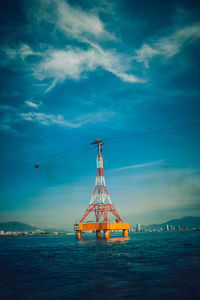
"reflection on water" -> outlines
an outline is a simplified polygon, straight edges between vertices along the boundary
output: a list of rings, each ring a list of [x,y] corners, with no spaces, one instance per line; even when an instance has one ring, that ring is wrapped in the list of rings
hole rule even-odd
[[[169,232],[165,233],[150,233],[132,234],[127,238],[113,236],[109,239],[91,237],[87,235],[78,241],[74,236],[58,236],[0,237],[0,291],[1,299],[57,299],[98,299],[160,299],[164,300],[173,299],[200,299],[199,283],[200,279],[200,232]]]
[[[102,243],[108,242],[112,242],[110,243],[118,241],[123,242],[127,241],[131,238],[129,237],[111,237],[108,239],[101,237],[102,238],[90,237],[82,237],[81,239],[77,239],[77,241],[81,244],[85,242],[98,242],[96,243],[100,242],[104,242]]]

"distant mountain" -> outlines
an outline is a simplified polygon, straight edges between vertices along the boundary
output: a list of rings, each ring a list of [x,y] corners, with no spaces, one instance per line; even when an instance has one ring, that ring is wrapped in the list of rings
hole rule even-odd
[[[180,225],[182,227],[194,228],[195,227],[200,227],[200,217],[196,217],[188,216],[189,217],[185,217],[178,219],[173,219],[161,224],[153,224],[146,226],[141,225],[141,228],[148,229],[153,229],[151,230],[157,229],[164,228],[166,224],[174,226]],[[3,223],[0,223],[0,230],[4,230],[5,232],[10,231],[15,231],[22,232],[29,231],[27,232],[34,231],[40,229],[39,227],[29,225],[24,223],[18,222],[7,222]],[[61,229],[50,228],[48,229],[44,229],[45,231],[50,232],[56,231],[61,232],[71,232],[74,230],[70,231]]]
[[[66,233],[70,233],[74,232],[73,229],[69,230],[65,229],[67,230],[59,228],[42,228],[42,230],[44,230],[46,232],[53,232]]]
[[[162,225],[168,224],[169,225],[178,226],[176,225],[184,226],[189,228],[196,227],[200,227],[200,217],[196,217],[188,216],[189,217],[185,217],[180,219],[174,219],[164,223]]]
[[[19,222],[7,222],[5,223],[0,223],[0,230],[4,230],[5,232],[10,231],[16,231],[21,232],[30,231],[34,231],[40,228],[33,226],[23,223]]]
[[[15,232],[13,231],[22,232],[27,232],[38,230],[44,230],[46,232],[56,232],[65,233],[69,233],[73,232],[73,230],[69,231],[69,230],[60,229],[56,228],[41,228],[34,226],[29,225],[24,223],[18,222],[6,222],[4,223],[0,223],[0,230],[4,230],[5,232],[10,231]]]
[[[194,228],[195,227],[200,227],[200,217],[196,217],[188,216],[189,217],[185,217],[178,219],[173,219],[168,221],[164,223],[158,224],[153,224],[146,226],[140,226],[146,229],[158,229],[162,227],[165,227],[166,224],[174,226],[180,225],[182,227]]]

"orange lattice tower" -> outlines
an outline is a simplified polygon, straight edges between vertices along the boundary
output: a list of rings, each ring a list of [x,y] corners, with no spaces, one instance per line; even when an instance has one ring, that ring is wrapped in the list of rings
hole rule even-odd
[[[107,222],[109,221],[108,217],[108,213],[110,212],[116,217],[116,221],[117,223],[121,222],[122,224],[122,220],[114,207],[112,203],[105,184],[105,181],[103,169],[103,158],[101,154],[102,150],[101,146],[104,144],[103,141],[97,139],[96,141],[91,144],[97,144],[98,146],[97,165],[96,178],[95,187],[91,198],[90,203],[81,220],[79,224],[83,222],[89,214],[93,212],[95,213],[96,221],[97,223],[102,222]]]
[[[100,230],[104,230],[104,237],[109,238],[109,229],[122,229],[124,237],[128,236],[128,230],[129,226],[128,223],[123,223],[123,222],[113,205],[107,190],[105,183],[103,168],[103,158],[101,154],[102,150],[102,146],[104,143],[102,140],[96,139],[97,140],[91,144],[93,145],[97,145],[98,149],[96,178],[95,187],[88,207],[84,214],[79,223],[74,225],[74,228],[76,232],[76,236],[81,239],[81,230],[96,230],[96,236],[100,238]],[[94,213],[96,222],[94,223],[84,223],[89,214],[91,214]],[[116,218],[114,222],[110,222],[110,215],[112,215]]]

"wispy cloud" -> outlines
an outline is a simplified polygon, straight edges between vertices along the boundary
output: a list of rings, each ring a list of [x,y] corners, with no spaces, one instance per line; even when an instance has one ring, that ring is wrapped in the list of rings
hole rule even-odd
[[[144,168],[153,166],[158,165],[160,165],[163,161],[164,160],[160,160],[158,161],[152,162],[140,164],[127,166],[113,169],[111,170],[114,171],[112,170],[116,171],[121,171],[129,169],[140,168]]]
[[[66,79],[80,79],[82,75],[95,70],[99,67],[107,71],[112,73],[123,81],[134,83],[135,82],[140,82],[141,80],[132,74],[127,73],[129,66],[128,62],[129,58],[123,55],[118,54],[114,51],[109,50],[105,51],[99,47],[92,47],[87,50],[79,49],[81,48],[68,47],[64,50],[49,49],[44,56],[44,58],[34,69],[34,74],[37,79],[42,81],[47,78],[54,80],[51,85],[48,89],[48,91],[55,86],[56,82],[61,82]]]
[[[39,109],[40,105],[41,105],[41,101],[40,103],[36,103],[32,101],[26,100],[25,103],[25,105],[32,108]]]
[[[0,110],[1,110],[3,114],[1,118],[0,126],[0,130],[12,133],[16,133],[17,132],[15,128],[16,125],[23,122],[31,122],[39,125],[46,126],[59,126],[69,128],[78,128],[87,124],[106,122],[113,118],[116,114],[114,112],[106,110],[101,110],[97,112],[93,112],[84,114],[80,114],[73,118],[68,119],[61,114],[52,114],[52,113],[29,111],[30,112],[23,111],[23,107],[21,108],[15,108],[11,106],[0,106]],[[32,104],[28,106],[34,109],[36,108]]]
[[[145,64],[146,68],[149,68],[149,64],[148,63],[151,58],[159,54],[158,50],[156,49],[154,49],[149,45],[145,43],[144,43],[142,47],[138,50],[136,50],[136,57],[135,57],[138,62],[143,62]]]
[[[60,125],[65,127],[76,128],[81,126],[83,124],[79,123],[75,123],[67,121],[61,114],[57,115],[43,113],[29,112],[27,113],[20,113],[19,115],[22,119],[26,121],[30,121],[36,123],[48,126],[54,124]]]
[[[113,35],[108,32],[105,28],[104,23],[100,19],[97,11],[91,10],[90,9],[84,10],[78,5],[70,4],[66,1],[62,0],[56,1],[57,0],[48,1],[44,1],[40,0],[39,2],[40,4],[35,14],[36,17],[39,23],[44,20],[55,25],[56,29],[63,33],[66,37],[75,39],[79,41],[83,41],[86,39],[113,39]]]
[[[182,48],[190,45],[194,43],[199,39],[200,39],[200,23],[195,23],[197,24],[188,25],[182,28],[176,28],[176,30],[171,34],[167,36],[153,40],[149,44],[145,43],[144,43],[140,49],[136,50],[136,54],[135,59],[139,62],[143,62],[148,69],[149,64],[149,60],[156,56],[161,56],[167,59],[168,59],[174,56],[179,53],[182,49]]]
[[[27,43],[19,42],[20,43],[11,46],[9,45],[2,45],[0,48],[0,66],[6,67],[7,69],[22,72],[24,73],[27,72],[30,74],[33,74],[33,70],[34,66],[38,64],[38,61],[43,59],[44,51],[36,51],[31,48]],[[35,60],[31,59],[29,60],[27,59],[32,56],[36,58]],[[20,92],[15,91],[16,96],[18,96]],[[39,45],[37,48],[40,49]]]
[[[30,121],[36,123],[47,126],[53,125],[57,125],[70,128],[78,128],[84,125],[89,123],[104,122],[108,120],[114,116],[114,112],[102,111],[97,112],[99,113],[84,114],[77,117],[76,119],[72,120],[67,120],[63,115],[59,114],[58,115],[42,113],[32,112],[24,113],[19,113],[19,115],[22,119],[26,121]]]
[[[41,52],[37,52],[33,51],[29,45],[24,43],[20,43],[14,48],[13,46],[13,48],[6,46],[2,47],[1,51],[6,53],[4,54],[6,54],[8,58],[12,59],[21,58],[23,60],[28,56],[33,55],[37,55],[41,56],[42,54]]]
[[[4,66],[6,63],[8,67],[16,69],[23,68],[28,68],[36,79],[41,82],[47,79],[52,80],[50,85],[46,89],[47,92],[54,88],[58,82],[62,82],[67,79],[71,79],[75,80],[85,78],[87,73],[96,71],[99,67],[113,74],[125,82],[134,83],[143,81],[130,72],[131,66],[132,58],[122,54],[118,53],[114,50],[104,50],[99,46],[91,42],[87,50],[79,47],[75,47],[69,46],[61,50],[50,47],[50,48],[42,52],[35,52],[32,50],[24,52],[19,54],[15,49],[9,48],[4,51],[7,55],[7,60],[4,60]],[[40,56],[40,61],[26,66],[20,64],[19,60],[23,61],[25,57],[30,55]],[[15,64],[11,63],[15,60]]]
[[[24,69],[29,70],[35,79],[43,84],[44,80],[48,85],[44,91],[49,92],[58,84],[68,79],[75,80],[85,78],[89,72],[93,72],[101,68],[113,74],[121,80],[125,82],[133,83],[144,82],[132,73],[132,57],[122,53],[118,52],[116,47],[112,48],[100,45],[106,40],[115,41],[114,35],[106,30],[104,24],[100,19],[98,15],[98,11],[93,10],[83,10],[80,6],[70,4],[66,1],[52,1],[39,1],[39,6],[34,5],[34,14],[39,22],[45,21],[51,25],[52,30],[61,32],[67,39],[67,43],[65,47],[62,43],[62,48],[57,48],[48,44],[41,43],[36,46],[32,47],[24,42],[19,43],[16,47],[10,47],[6,45],[1,49],[1,53],[5,54],[6,58],[2,60],[4,65],[14,69]],[[25,59],[31,55],[39,58],[32,60]]]
[[[81,35],[86,34],[91,34],[95,36],[101,36],[101,37],[106,34],[107,36],[107,33],[104,27],[104,25],[101,21],[98,16],[93,13],[83,11],[80,7],[74,6],[70,6],[67,2],[63,1],[58,1],[57,4],[57,24],[58,28],[68,35],[70,35],[75,38],[80,38]]]

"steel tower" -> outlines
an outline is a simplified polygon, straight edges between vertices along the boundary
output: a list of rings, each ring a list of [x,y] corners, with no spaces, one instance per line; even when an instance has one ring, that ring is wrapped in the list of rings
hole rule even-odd
[[[123,230],[123,237],[127,239],[128,235],[129,224],[123,222],[113,205],[109,195],[106,187],[103,169],[103,158],[101,154],[102,150],[102,146],[104,143],[102,140],[96,139],[97,140],[90,144],[95,145],[98,147],[97,163],[96,180],[94,190],[91,198],[90,203],[79,223],[74,224],[74,229],[76,232],[76,236],[79,240],[82,236],[82,232],[89,231],[96,231],[96,237],[99,238],[101,237],[101,231],[104,231],[104,238],[109,239],[110,230]],[[85,220],[88,216],[88,215],[93,213],[95,217],[95,221],[91,222],[85,222]],[[113,221],[110,220],[110,216],[115,217],[115,220]]]
[[[97,163],[96,180],[94,190],[88,207],[79,223],[79,224],[83,222],[90,213],[94,212],[96,220],[97,223],[102,222],[109,222],[109,212],[110,212],[114,215],[116,219],[115,222],[118,223],[123,222],[113,205],[106,187],[103,168],[103,158],[101,154],[102,150],[102,146],[105,143],[101,140],[97,139],[91,144],[93,145],[97,145],[98,149],[98,154],[96,159]]]

